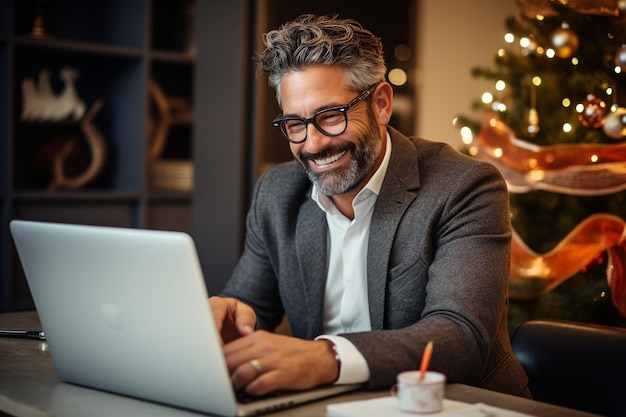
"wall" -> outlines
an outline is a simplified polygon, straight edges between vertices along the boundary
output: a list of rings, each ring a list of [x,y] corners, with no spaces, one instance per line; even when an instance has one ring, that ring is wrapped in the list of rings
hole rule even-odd
[[[504,46],[505,18],[515,15],[517,8],[515,0],[421,0],[418,4],[417,50],[418,70],[415,75],[417,88],[416,125],[415,134],[428,139],[447,142],[457,148],[461,145],[459,130],[452,125],[453,118],[459,114],[472,115],[471,102],[482,95],[483,91],[493,91],[493,85],[489,82],[472,78],[471,69],[476,66],[487,66],[498,49]]]

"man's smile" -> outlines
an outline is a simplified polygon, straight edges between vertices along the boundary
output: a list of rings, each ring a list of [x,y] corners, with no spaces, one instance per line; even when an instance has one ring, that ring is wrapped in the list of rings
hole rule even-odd
[[[328,165],[338,160],[342,157],[347,153],[347,149],[342,151],[323,158],[312,158],[313,162],[315,162],[315,164],[319,166],[323,166]]]

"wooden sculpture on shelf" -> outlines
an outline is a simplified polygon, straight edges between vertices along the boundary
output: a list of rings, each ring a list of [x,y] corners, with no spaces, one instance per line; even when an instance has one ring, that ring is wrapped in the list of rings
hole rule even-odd
[[[188,124],[192,123],[193,117],[193,112],[187,99],[180,97],[170,97],[166,96],[159,84],[153,80],[149,84],[149,92],[151,100],[154,105],[154,111],[150,114],[149,126],[150,146],[149,155],[151,160],[157,160],[161,158],[164,149],[167,142],[170,129],[173,125]]]
[[[189,191],[193,184],[193,162],[188,159],[170,159],[164,153],[172,126],[179,125],[188,125],[192,123],[193,117],[193,112],[188,100],[183,97],[168,97],[157,82],[152,80],[149,85],[149,92],[152,105],[150,115],[148,128],[149,140],[150,184],[155,188],[183,191]]]
[[[55,95],[50,84],[50,74],[49,70],[44,70],[40,71],[37,86],[32,78],[27,78],[22,81],[23,109],[21,116],[22,121],[56,122],[69,120],[76,121],[80,120],[84,114],[86,109],[85,103],[78,97],[74,83],[75,80],[78,76],[78,71],[71,68],[63,68],[60,72],[60,78],[64,81],[65,85],[64,89],[60,94]]]
[[[150,119],[152,125],[150,127],[151,133],[150,148],[149,155],[151,160],[155,160],[160,157],[167,140],[168,133],[170,128],[171,122],[170,106],[168,101],[160,86],[154,81],[150,81],[149,86],[150,95],[155,104],[157,116]]]
[[[80,123],[80,127],[87,140],[91,155],[91,160],[86,170],[77,176],[69,177],[65,174],[64,164],[68,156],[77,145],[77,139],[73,138],[66,142],[56,154],[53,161],[53,178],[48,188],[49,192],[58,188],[79,188],[84,186],[96,177],[101,171],[105,164],[107,152],[106,142],[102,133],[97,129],[93,123],[93,118],[102,106],[102,100],[98,100],[92,106]]]
[[[59,94],[55,94],[50,83],[50,71],[46,69],[40,71],[37,84],[32,78],[27,78],[22,81],[22,95],[23,107],[20,120],[27,123],[43,123],[65,125],[71,125],[79,124],[81,134],[85,137],[87,146],[86,162],[82,168],[82,172],[70,172],[69,166],[72,155],[78,152],[79,147],[79,139],[74,135],[62,138],[62,140],[49,140],[41,151],[44,168],[52,178],[49,183],[48,190],[53,191],[61,188],[72,189],[81,188],[97,177],[105,165],[107,154],[107,144],[103,134],[96,128],[93,122],[95,116],[102,106],[102,100],[97,100],[85,114],[87,105],[77,94],[75,82],[79,74],[77,70],[68,67],[61,69],[59,76],[64,82],[64,88]]]

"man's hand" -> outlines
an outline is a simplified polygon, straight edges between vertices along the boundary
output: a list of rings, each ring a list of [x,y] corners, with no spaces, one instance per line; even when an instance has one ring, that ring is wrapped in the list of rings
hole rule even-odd
[[[211,307],[218,332],[221,334],[223,343],[226,344],[234,340],[253,332],[256,324],[256,315],[253,309],[246,304],[239,301],[233,298],[226,298],[215,296],[209,298],[210,307]]]
[[[262,395],[277,390],[301,390],[324,384],[333,383],[339,376],[339,364],[335,358],[335,353],[328,342],[324,340],[314,341],[304,340],[259,330],[237,339],[223,346],[228,368],[233,385],[236,390],[243,389],[251,395]]]

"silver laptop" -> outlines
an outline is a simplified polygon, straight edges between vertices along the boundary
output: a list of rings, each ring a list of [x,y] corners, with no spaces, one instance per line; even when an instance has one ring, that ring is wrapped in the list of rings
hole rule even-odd
[[[330,386],[258,400],[244,404],[237,402],[222,352],[221,344],[207,299],[208,295],[192,238],[185,233],[108,227],[73,225],[13,220],[9,225],[46,337],[55,368],[62,381],[206,413],[228,416],[257,415],[355,389],[356,385]]]

